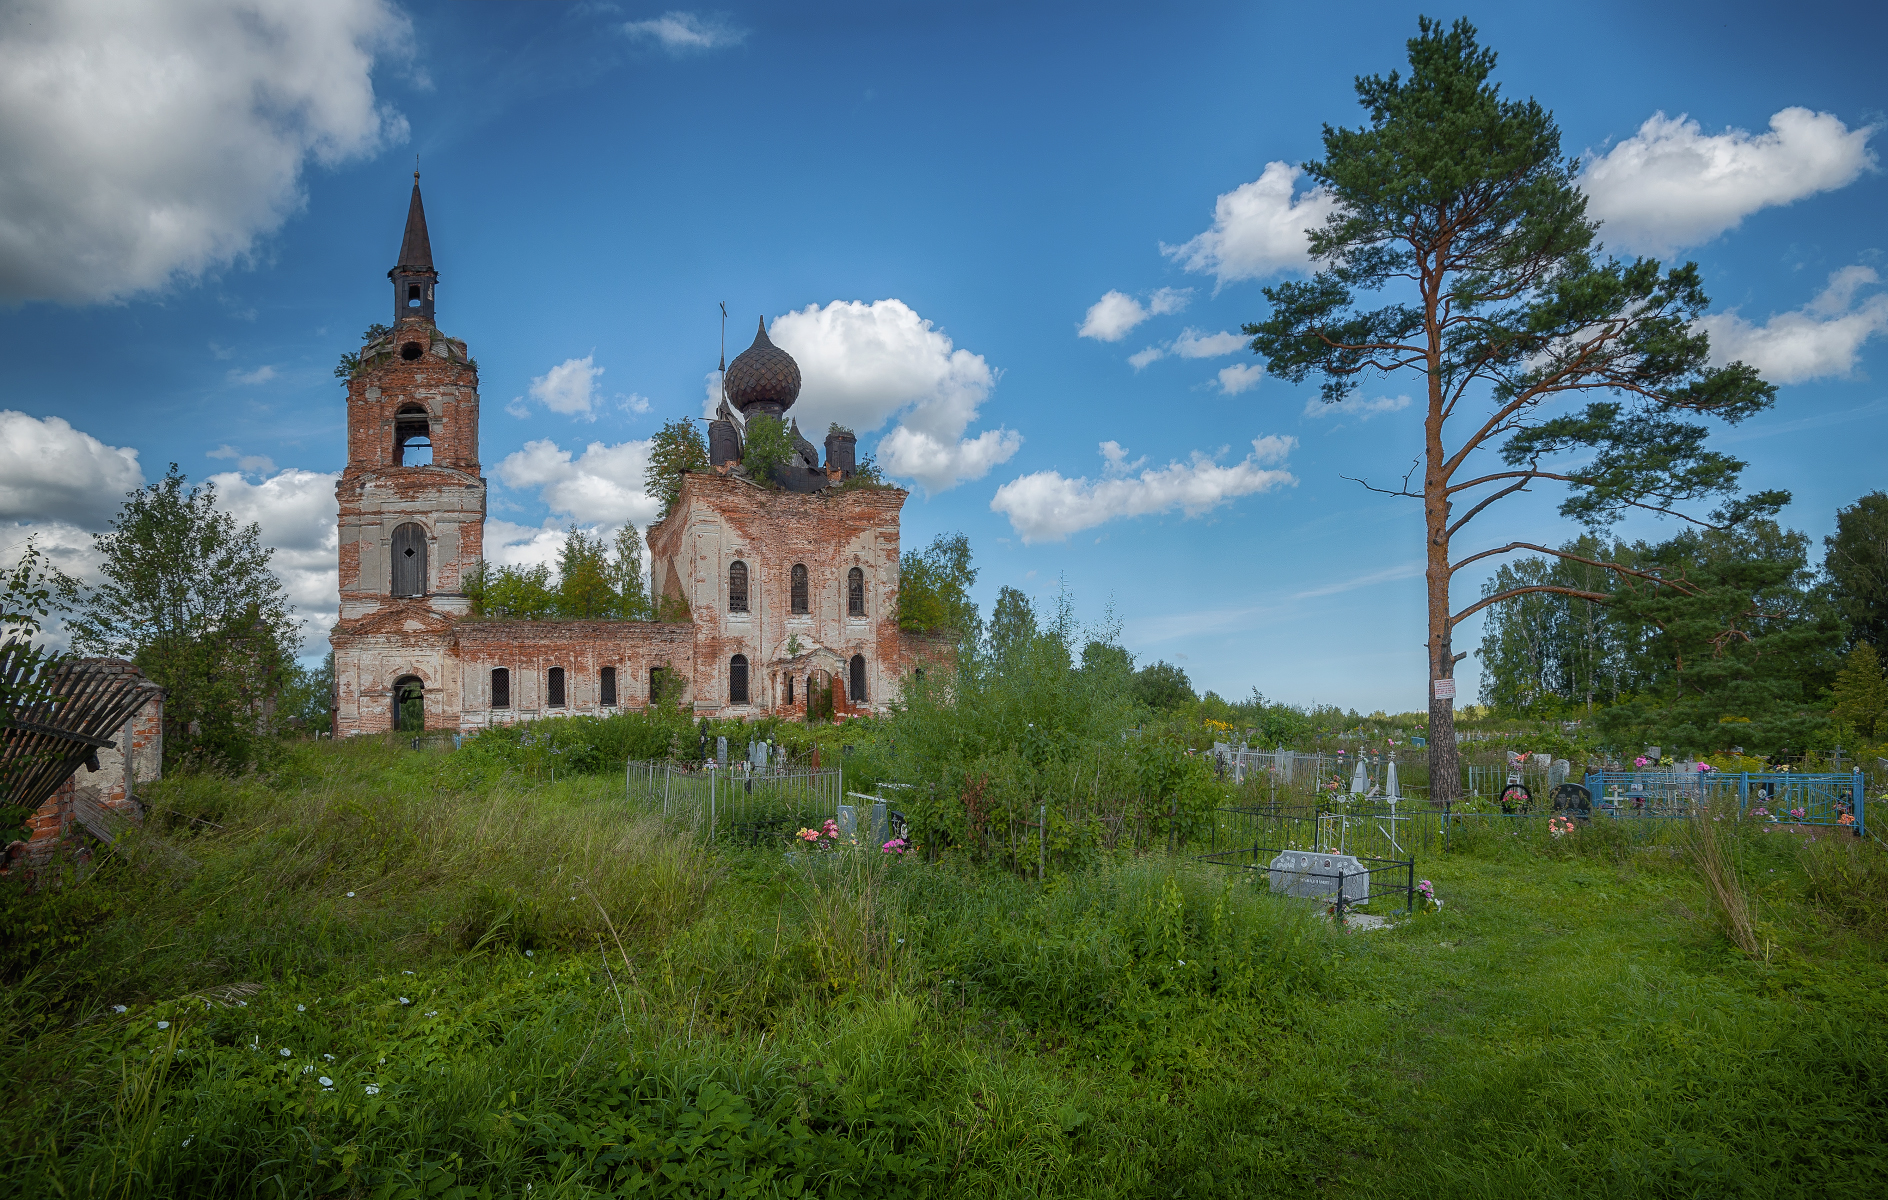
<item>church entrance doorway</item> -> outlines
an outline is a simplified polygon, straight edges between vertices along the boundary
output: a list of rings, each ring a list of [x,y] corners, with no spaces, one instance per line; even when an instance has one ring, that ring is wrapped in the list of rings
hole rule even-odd
[[[424,684],[418,677],[409,675],[401,677],[394,682],[392,690],[392,729],[402,733],[419,733],[425,730],[424,695]]]

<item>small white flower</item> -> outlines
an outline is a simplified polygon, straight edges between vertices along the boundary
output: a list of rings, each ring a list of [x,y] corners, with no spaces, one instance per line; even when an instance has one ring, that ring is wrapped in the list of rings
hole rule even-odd
[[[377,1086],[373,1085],[366,1085],[364,1090],[366,1095],[377,1095],[381,1089]]]
[[[1184,967],[1186,964],[1184,960],[1178,960],[1178,966]]]
[[[159,1021],[156,1025],[156,1029],[163,1030],[168,1029],[170,1025],[170,1021]]]
[[[187,1138],[181,1143],[182,1147],[188,1147],[193,1139],[194,1138]]]
[[[387,1060],[383,1055],[378,1061],[380,1065],[384,1065]]]
[[[303,1004],[298,1003],[296,1007],[298,1012],[305,1012],[307,1007]]]
[[[534,956],[534,952],[531,950],[525,950],[525,956],[529,958]],[[121,1006],[120,1011],[123,1011]]]
[[[346,893],[346,898],[353,898],[356,892],[350,891]]]
[[[259,1049],[259,1035],[256,1035],[252,1042],[251,1050]]]
[[[325,1076],[318,1077],[319,1083],[325,1088],[331,1088],[333,1085],[333,1080],[329,1077]]]
[[[335,1056],[331,1054],[325,1054],[321,1057],[329,1061],[335,1061]]]
[[[247,1002],[243,1000],[238,1000],[238,1005],[243,1007],[247,1007]]]
[[[128,1011],[127,1006],[122,1004],[112,1006],[115,1013],[123,1014]]]
[[[408,1005],[411,1003],[410,999],[404,996],[398,998],[400,1005]]]
[[[312,1073],[314,1069],[311,1063],[311,1065],[304,1066],[301,1072],[303,1074]]]
[[[284,1057],[291,1057],[292,1051],[288,1048],[285,1047],[280,1049],[280,1055]]]
[[[430,1018],[438,1015],[438,1010],[433,1010],[426,1013],[425,1015]]]

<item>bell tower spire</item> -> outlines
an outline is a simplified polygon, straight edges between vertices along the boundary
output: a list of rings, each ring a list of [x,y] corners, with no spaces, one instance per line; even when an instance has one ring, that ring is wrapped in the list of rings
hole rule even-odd
[[[416,169],[406,223],[397,263],[388,273],[394,287],[395,325],[407,320],[419,320],[428,325],[434,324],[434,291],[438,275],[434,266],[419,183],[419,173]]]

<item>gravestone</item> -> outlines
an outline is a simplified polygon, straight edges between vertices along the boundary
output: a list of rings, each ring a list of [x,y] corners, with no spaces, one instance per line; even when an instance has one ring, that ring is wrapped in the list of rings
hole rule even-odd
[[[1341,880],[1346,904],[1362,903],[1369,897],[1369,876],[1364,866],[1355,856],[1325,852],[1288,850],[1282,852],[1272,860],[1268,872],[1271,891],[1301,898],[1336,897]]]
[[[1567,782],[1571,769],[1570,760],[1557,758],[1549,760],[1548,781],[1550,788]]]
[[[889,817],[886,802],[880,801],[870,806],[841,804],[837,806],[835,821],[842,841],[857,839],[861,846],[876,849],[889,839]],[[860,828],[861,813],[865,815],[866,827]]]
[[[1360,758],[1356,765],[1351,782],[1350,789],[1350,794],[1361,796],[1367,792],[1369,786],[1364,762]]]
[[[716,761],[719,766],[725,768],[728,761],[728,739],[724,736],[718,736],[716,740]]]

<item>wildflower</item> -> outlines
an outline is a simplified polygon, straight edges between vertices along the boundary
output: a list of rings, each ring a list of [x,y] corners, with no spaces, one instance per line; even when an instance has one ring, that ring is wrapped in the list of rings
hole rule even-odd
[[[326,1053],[328,1054],[323,1054],[323,1058],[329,1061],[335,1061],[335,1056],[330,1053]]]
[[[170,1028],[170,1021],[158,1021],[156,1025],[156,1029],[163,1030]]]
[[[410,999],[404,996],[400,996],[398,1000],[401,1005],[408,1005],[411,1003]]]
[[[128,1011],[127,1006],[122,1004],[112,1006],[115,1013],[123,1014]]]
[[[301,1072],[303,1074],[313,1073],[314,1068],[311,1064],[304,1067]]]
[[[426,1013],[425,1015],[430,1018],[438,1015],[438,1010],[433,1010]]]
[[[416,973],[411,970],[404,970],[402,973],[405,975],[413,975]]]
[[[346,893],[346,898],[354,898],[356,892],[350,891]]]
[[[534,957],[534,951],[530,950],[526,950],[524,955],[528,958]]]
[[[298,1003],[295,1009],[299,1012],[305,1012],[307,1007],[303,1004]]]
[[[371,1085],[366,1085],[364,1089],[366,1095],[372,1096],[378,1094],[380,1090],[379,1086]]]
[[[333,1087],[333,1080],[329,1077],[325,1076],[317,1077],[319,1082],[324,1088]]]
[[[383,1055],[378,1061],[379,1065],[385,1065],[386,1059]]]
[[[182,1147],[188,1147],[193,1139],[194,1138],[185,1138],[181,1144]]]
[[[284,1057],[291,1057],[292,1051],[288,1048],[284,1047],[280,1049],[280,1055]]]
[[[1800,807],[1789,810],[1791,816],[1799,820],[1805,816],[1805,810]]]
[[[908,846],[904,838],[893,838],[882,845],[881,849],[885,853],[897,855],[903,854]]]

